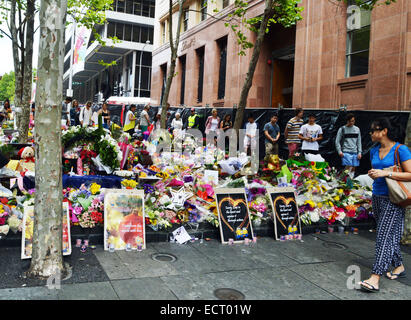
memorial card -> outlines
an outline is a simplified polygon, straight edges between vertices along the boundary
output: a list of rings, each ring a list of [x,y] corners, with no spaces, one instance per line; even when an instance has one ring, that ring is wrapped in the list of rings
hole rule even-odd
[[[221,239],[222,243],[231,243],[242,242],[246,239],[253,240],[253,232],[249,213],[248,209],[247,198],[245,193],[245,189],[241,188],[237,189],[230,189],[222,188],[220,189],[215,189],[215,193],[217,206]]]

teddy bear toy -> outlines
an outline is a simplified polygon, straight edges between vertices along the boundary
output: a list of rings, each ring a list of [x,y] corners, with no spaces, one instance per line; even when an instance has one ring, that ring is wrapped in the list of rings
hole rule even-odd
[[[35,170],[35,166],[34,149],[31,147],[25,147],[21,149],[20,149],[18,153],[18,155],[20,158],[19,164],[23,171],[30,171],[34,172]]]

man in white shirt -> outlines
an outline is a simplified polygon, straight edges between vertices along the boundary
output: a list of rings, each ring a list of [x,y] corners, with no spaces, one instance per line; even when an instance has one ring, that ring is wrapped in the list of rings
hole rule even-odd
[[[244,138],[244,152],[247,153],[248,147],[251,146],[251,151],[255,150],[256,146],[256,139],[255,139],[257,132],[257,128],[258,130],[257,124],[254,119],[254,117],[251,113],[248,117],[248,121],[245,126],[246,134]]]
[[[92,121],[92,117],[93,111],[91,107],[91,101],[88,101],[85,107],[82,108],[80,112],[79,118],[81,126],[86,127],[91,126],[93,125]]]
[[[313,113],[309,117],[309,122],[301,127],[299,133],[298,137],[302,140],[302,152],[308,154],[308,153],[313,154],[319,154],[319,146],[318,141],[323,140],[323,132],[321,126],[315,123],[316,117]]]

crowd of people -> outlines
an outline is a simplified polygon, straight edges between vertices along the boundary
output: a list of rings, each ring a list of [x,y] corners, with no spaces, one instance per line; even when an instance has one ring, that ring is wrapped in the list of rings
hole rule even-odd
[[[288,148],[288,157],[293,157],[301,152],[305,154],[319,155],[319,143],[323,138],[323,130],[316,122],[316,115],[312,112],[308,117],[308,123],[304,124],[303,117],[305,111],[301,108],[296,108],[295,116],[288,121],[284,132],[285,142]],[[349,113],[346,117],[346,124],[339,129],[335,141],[336,151],[341,158],[343,167],[353,172],[359,166],[362,155],[361,134],[360,130],[355,124],[355,114]],[[78,101],[68,97],[62,102],[62,125],[73,126],[77,125],[86,126],[92,126],[98,123],[98,116],[102,114],[103,127],[108,128],[111,124],[111,115],[107,103],[103,103],[100,109],[96,109],[89,100],[84,107],[80,107]],[[161,128],[161,109],[156,115],[154,120],[149,119],[150,104],[146,104],[138,118],[136,114],[137,106],[132,103],[125,114],[123,130],[131,135],[138,129],[144,131]],[[278,122],[278,114],[274,113],[263,129],[266,156],[279,155],[279,143],[281,132]],[[196,112],[196,108],[191,108],[189,117],[184,121],[180,113],[176,112],[167,129],[175,137],[181,137],[186,129],[200,129],[200,117]],[[220,118],[216,109],[212,109],[212,114],[205,120],[205,134],[209,137],[213,137],[216,144],[218,133],[233,129],[233,122],[229,113]],[[251,112],[244,127],[245,132],[244,141],[244,152],[248,153],[256,147],[254,138],[258,132],[258,125],[253,114]],[[169,105],[167,103],[167,118],[170,118]]]

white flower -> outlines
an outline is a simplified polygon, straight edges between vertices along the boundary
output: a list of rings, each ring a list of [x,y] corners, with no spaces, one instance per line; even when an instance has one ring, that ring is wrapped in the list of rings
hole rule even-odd
[[[167,203],[171,202],[171,201],[168,195],[163,195],[159,200],[159,202],[161,205],[165,205]]]
[[[339,212],[339,214],[337,218],[336,216],[336,220],[341,221],[346,217],[344,216],[346,216],[344,211],[343,211]]]
[[[319,209],[316,209],[310,212],[310,220],[315,223],[316,222],[318,222],[320,218],[320,216],[318,210]]]

